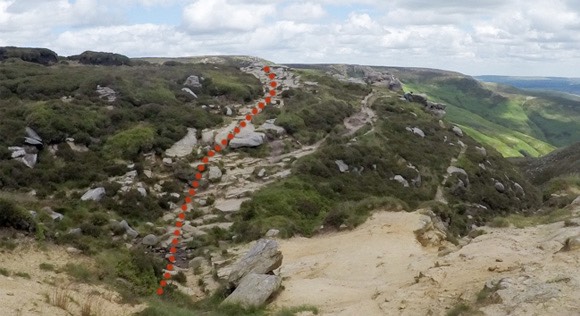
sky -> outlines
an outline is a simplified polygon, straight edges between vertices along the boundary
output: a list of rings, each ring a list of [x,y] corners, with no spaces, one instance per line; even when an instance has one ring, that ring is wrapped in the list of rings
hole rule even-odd
[[[46,47],[64,56],[79,54],[86,50],[114,52],[133,57],[175,57],[209,55],[252,55],[278,63],[346,63],[367,65],[425,67],[457,71],[470,75],[555,76],[580,77],[580,0],[310,0],[31,0],[0,0],[0,46]]]

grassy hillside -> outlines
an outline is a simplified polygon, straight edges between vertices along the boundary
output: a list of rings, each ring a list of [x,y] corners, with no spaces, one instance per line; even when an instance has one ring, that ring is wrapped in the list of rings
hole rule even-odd
[[[552,91],[556,91],[578,95],[580,95],[580,78],[545,77],[525,77],[503,76],[492,76],[477,76],[476,79],[486,82],[498,83],[528,90]]]
[[[431,101],[447,104],[447,120],[462,126],[475,139],[495,148],[506,157],[539,156],[546,154],[558,147],[569,145],[580,140],[580,98],[554,92],[520,90],[512,87],[493,84],[485,84],[459,73],[433,69],[380,67],[351,65],[305,65],[304,67],[321,70],[330,74],[336,74],[347,77],[361,78],[367,73],[374,71],[388,71],[403,81],[405,92],[426,93]]]
[[[487,139],[488,144],[497,146],[504,156],[515,157],[528,154],[532,156],[540,156],[548,153],[556,147],[568,145],[580,139],[580,102],[551,94],[536,92],[530,93],[515,89],[508,89],[494,85],[484,85],[469,77],[454,75],[442,76],[430,79],[420,76],[412,76],[406,77],[403,70],[401,75],[407,91],[421,92],[427,94],[434,100],[448,105],[448,119],[459,124],[467,127],[471,135],[481,140]]]

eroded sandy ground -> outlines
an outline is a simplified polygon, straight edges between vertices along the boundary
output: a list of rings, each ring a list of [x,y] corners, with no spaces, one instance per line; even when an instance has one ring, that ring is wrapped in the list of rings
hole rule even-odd
[[[368,221],[353,231],[334,233],[309,239],[305,238],[295,238],[280,242],[284,260],[280,272],[284,279],[283,283],[284,289],[272,304],[279,306],[294,306],[304,304],[317,306],[323,315],[443,315],[460,302],[465,302],[486,315],[580,315],[580,251],[560,251],[566,238],[580,234],[580,227],[564,227],[563,222],[524,229],[510,228],[484,228],[488,233],[478,237],[462,248],[440,257],[436,248],[425,248],[418,243],[413,231],[420,227],[421,214],[400,212],[378,212]],[[488,281],[497,281],[505,278],[497,294],[503,299],[495,304],[476,304],[476,296]]]
[[[62,247],[48,246],[44,249],[40,249],[31,243],[24,242],[19,247],[11,252],[5,252],[0,255],[0,267],[10,272],[10,276],[0,275],[0,315],[35,315],[48,315],[52,316],[71,315],[81,315],[81,309],[88,309],[88,304],[93,315],[121,316],[130,315],[142,310],[145,306],[133,306],[119,303],[120,299],[118,293],[110,291],[100,286],[81,284],[72,282],[65,272],[58,273],[39,269],[41,263],[51,264],[58,269],[69,263],[78,263],[89,264],[91,262],[77,255],[72,255],[66,252]],[[65,305],[66,309],[54,306],[55,298],[59,295],[64,295],[68,298]],[[27,273],[31,279],[14,275],[18,273]]]

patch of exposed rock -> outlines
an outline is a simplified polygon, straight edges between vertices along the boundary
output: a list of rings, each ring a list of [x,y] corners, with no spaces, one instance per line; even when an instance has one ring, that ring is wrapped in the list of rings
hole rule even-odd
[[[170,148],[166,150],[165,154],[169,157],[184,157],[190,154],[195,146],[197,145],[197,139],[196,135],[197,131],[195,128],[188,128],[187,131],[188,131],[186,136],[177,142]]]
[[[100,99],[106,99],[106,101],[110,103],[115,102],[117,98],[117,94],[112,88],[108,87],[103,87],[99,85],[97,85],[96,91],[99,96]]]

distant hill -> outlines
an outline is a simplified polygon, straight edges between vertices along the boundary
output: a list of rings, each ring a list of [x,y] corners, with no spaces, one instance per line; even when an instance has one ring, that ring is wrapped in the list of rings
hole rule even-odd
[[[558,147],[569,145],[580,140],[580,100],[571,95],[554,92],[532,91],[518,89],[513,87],[490,83],[483,83],[471,77],[459,73],[435,69],[396,67],[384,67],[353,65],[319,64],[317,65],[288,65],[294,67],[315,69],[340,77],[355,79],[364,77],[365,73],[376,71],[387,71],[402,81],[405,92],[426,93],[431,101],[447,104],[447,119],[460,126],[472,137],[497,149],[506,157],[539,156],[545,155]]]
[[[578,95],[580,95],[580,78],[549,77],[526,77],[504,76],[485,75],[483,76],[476,76],[475,78],[481,81],[504,84],[516,87],[522,89],[556,91],[558,91]]]

